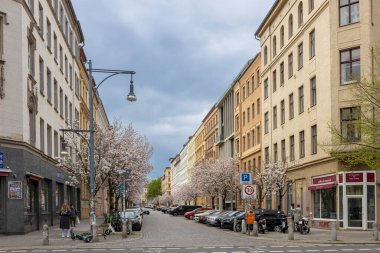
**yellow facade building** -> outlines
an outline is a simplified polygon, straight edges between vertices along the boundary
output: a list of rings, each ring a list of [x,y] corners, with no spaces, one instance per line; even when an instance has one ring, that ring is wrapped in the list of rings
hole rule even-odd
[[[321,148],[324,144],[331,143],[332,137],[328,127],[330,123],[340,128],[342,134],[353,139],[360,140],[360,131],[355,124],[360,106],[353,106],[352,89],[362,77],[372,78],[373,54],[371,49],[379,38],[380,1],[306,0],[277,0],[256,32],[261,44],[261,77],[263,81],[262,89],[263,131],[262,155],[265,163],[273,163],[283,161],[288,170],[289,184],[287,194],[281,199],[274,196],[266,200],[266,207],[276,208],[281,203],[285,212],[289,211],[291,203],[301,206],[304,215],[310,216],[317,227],[328,227],[331,221],[336,221],[341,229],[371,229],[375,221],[380,219],[380,213],[376,203],[380,202],[379,189],[380,170],[374,171],[365,170],[343,171],[341,165]]]

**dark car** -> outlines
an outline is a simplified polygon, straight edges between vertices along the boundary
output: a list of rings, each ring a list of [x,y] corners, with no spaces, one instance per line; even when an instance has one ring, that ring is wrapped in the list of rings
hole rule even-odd
[[[285,228],[287,228],[287,223],[286,219],[283,219],[287,217],[286,216],[282,211],[273,210],[269,209],[257,209],[255,213],[256,214],[255,220],[265,219],[266,221],[267,229],[273,231],[280,232],[283,230],[283,226],[282,222],[285,221]]]
[[[150,213],[149,209],[145,208],[142,208],[143,214],[145,214],[149,215]]]
[[[236,220],[236,225],[235,229],[237,232],[241,232],[242,228],[242,220],[245,220],[246,212],[244,212],[246,211],[242,212],[235,217],[234,220]]]
[[[132,230],[136,231],[140,231],[142,227],[142,221],[140,218],[138,213],[134,211],[123,211],[125,212],[120,212],[119,215],[121,218],[122,219],[126,219],[131,221],[132,223]]]
[[[166,213],[169,209],[169,207],[167,206],[161,206],[160,209],[161,212]]]
[[[169,210],[169,214],[174,215],[172,216],[183,215],[187,212],[194,210],[198,208],[201,208],[201,206],[189,205],[181,205],[171,210]]]
[[[221,219],[220,226],[222,229],[227,228],[231,230],[233,229],[234,221],[235,217],[236,217],[242,213],[242,211],[235,211],[237,212],[230,213],[230,214],[226,216]]]

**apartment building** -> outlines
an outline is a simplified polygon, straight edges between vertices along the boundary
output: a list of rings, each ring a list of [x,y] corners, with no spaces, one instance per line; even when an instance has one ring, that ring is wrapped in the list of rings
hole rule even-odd
[[[172,193],[179,189],[180,183],[179,172],[180,156],[178,153],[174,158],[170,158],[169,160],[171,165],[170,169],[171,171],[171,193]]]
[[[4,168],[0,168],[0,233],[12,234],[17,233],[24,233],[41,229],[44,223],[51,225],[59,223],[59,217],[56,213],[64,201],[74,204],[80,210],[80,186],[68,184],[70,180],[64,169],[56,165],[60,159],[60,146],[63,136],[60,128],[71,128],[79,119],[79,88],[78,77],[80,72],[79,51],[78,45],[83,42],[83,36],[80,25],[70,1],[66,0],[37,0],[19,1],[3,0],[0,6],[0,120],[0,150],[3,161]]]
[[[202,123],[199,128],[197,130],[194,135],[195,143],[195,165],[205,159],[205,151],[204,132],[204,126]]]
[[[216,144],[216,140],[218,136],[218,110],[215,104],[210,110],[203,120],[202,123],[204,127],[204,131],[205,159],[216,160],[219,156],[218,150],[215,145]]]
[[[277,207],[281,200],[284,211],[289,211],[291,203],[302,206],[303,215],[310,215],[316,227],[328,227],[331,221],[336,221],[341,229],[371,229],[380,216],[377,205],[379,201],[379,170],[374,171],[358,168],[352,171],[341,170],[341,165],[326,152],[323,146],[331,142],[332,138],[329,128],[329,123],[339,127],[342,135],[355,141],[360,139],[360,130],[355,123],[360,111],[360,105],[353,106],[352,89],[362,77],[372,78],[373,56],[371,49],[379,39],[380,1],[365,0],[277,0],[255,33],[260,40],[261,50],[262,108],[263,135],[262,154],[265,164],[283,161],[288,170],[289,183],[287,193],[282,199],[273,197],[267,201],[267,207]]]
[[[171,169],[170,167],[166,167],[164,170],[164,176],[162,178],[162,194],[171,194]]]
[[[239,172],[250,172],[254,175],[255,170],[261,169],[261,102],[262,98],[260,82],[260,72],[261,58],[259,53],[256,56],[248,61],[235,79],[233,90],[235,99],[234,102],[234,128],[235,150],[237,157],[239,160]],[[237,196],[237,205],[238,209],[244,209],[244,202],[241,198],[240,193]],[[251,205],[257,206],[256,201],[251,201]]]

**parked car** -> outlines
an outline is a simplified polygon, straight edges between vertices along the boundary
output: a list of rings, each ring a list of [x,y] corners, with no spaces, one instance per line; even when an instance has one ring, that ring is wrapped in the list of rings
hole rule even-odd
[[[213,226],[220,226],[220,219],[230,213],[232,211],[223,211],[217,214],[211,215],[207,218],[207,224]]]
[[[210,210],[208,210],[204,212],[198,213],[194,215],[194,220],[199,221],[200,223],[200,218],[207,217],[207,216],[212,214],[218,211],[212,209]]]
[[[210,208],[197,208],[197,209],[187,212],[184,215],[184,217],[188,219],[194,219],[195,214],[206,212],[207,211],[212,209]]]
[[[201,208],[201,206],[189,205],[181,205],[169,211],[169,215],[170,214],[174,216],[180,215],[184,215],[186,212],[191,211],[198,208]]]
[[[149,215],[150,213],[149,209],[145,208],[142,208],[143,214],[145,214]]]
[[[119,212],[121,219],[124,219],[131,220],[132,224],[132,230],[136,231],[140,231],[142,227],[142,221],[139,217],[138,213],[134,211],[121,211],[123,212]]]
[[[282,222],[285,220],[282,218],[286,217],[284,213],[285,212],[275,210],[267,209],[257,209],[256,211],[257,213],[255,218],[258,222],[261,219],[265,219],[266,223],[267,229],[272,231],[281,232],[283,229],[282,225],[283,226]],[[285,228],[286,230],[287,228],[287,223],[286,221]]]
[[[130,208],[125,210],[125,211],[129,211],[136,212],[136,213],[141,221],[142,222],[143,217],[143,213],[141,209],[139,208],[133,208],[135,209]]]
[[[242,220],[245,220],[246,213],[245,211],[239,214],[234,218],[236,221],[236,225],[235,229],[237,232],[241,232],[242,230]]]
[[[236,211],[238,212],[234,212],[226,216],[221,219],[220,226],[222,229],[227,228],[231,230],[233,229],[234,222],[234,218],[241,214],[243,212],[241,211]]]
[[[169,209],[169,207],[167,206],[164,205],[160,206],[159,212],[160,211],[164,213],[167,212],[165,211]]]
[[[199,217],[198,214],[196,215],[195,219],[197,219],[197,215],[198,216],[198,220],[201,224],[202,223],[206,224],[207,223],[207,219],[209,216],[222,212],[220,211],[214,210],[209,213],[206,212],[204,215],[200,214],[199,213]]]

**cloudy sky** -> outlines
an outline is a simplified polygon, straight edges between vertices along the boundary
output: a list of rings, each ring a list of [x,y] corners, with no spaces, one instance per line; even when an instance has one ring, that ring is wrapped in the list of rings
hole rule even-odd
[[[126,101],[125,97],[129,89],[129,76],[118,76],[108,80],[99,90],[110,121],[117,117],[126,124],[132,123],[142,134],[147,136],[154,148],[154,154],[151,161],[154,169],[149,178],[161,176],[164,168],[171,165],[168,159],[178,153],[189,136],[194,133],[211,107],[220,97],[246,62],[258,52],[259,44],[253,35],[275,0],[98,0],[72,0],[77,16],[81,23],[85,38],[85,49],[88,59],[93,59],[93,68],[104,68],[133,70],[137,72],[134,77],[137,102],[131,103]],[[102,75],[95,75],[96,80],[101,81]]]

